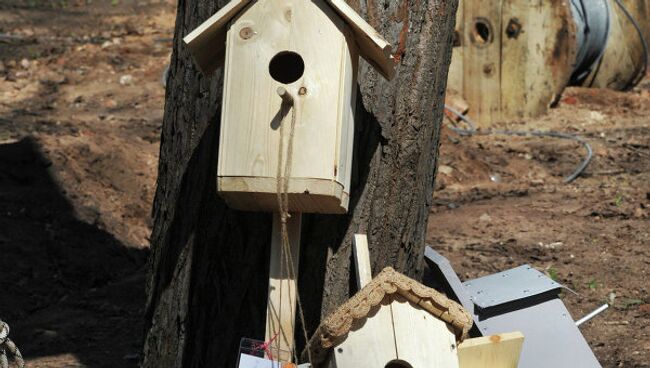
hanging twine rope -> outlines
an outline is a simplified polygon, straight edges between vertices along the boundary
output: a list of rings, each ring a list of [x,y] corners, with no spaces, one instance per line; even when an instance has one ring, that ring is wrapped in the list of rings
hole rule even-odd
[[[285,161],[283,156],[284,150],[285,124],[280,123],[280,142],[278,152],[278,161],[276,174],[277,182],[277,199],[280,218],[281,236],[281,279],[284,280],[284,272],[286,269],[288,278],[297,280],[297,275],[295,269],[295,263],[293,258],[287,224],[288,220],[291,216],[289,212],[289,180],[291,173],[293,150],[293,142],[295,133],[296,117],[296,106],[294,97],[283,87],[279,87],[277,90],[278,95],[282,98],[282,109],[291,108],[291,121],[287,145],[287,156]],[[296,297],[302,330],[306,343],[309,344],[309,340],[307,334],[303,309],[300,296],[296,287]],[[280,283],[280,295],[279,316],[282,317],[282,287],[283,283]],[[280,343],[281,339],[277,339],[276,345],[278,352],[278,358],[280,355]],[[292,321],[296,321],[292,306],[289,306]],[[312,362],[310,350],[311,349],[307,348],[309,363]],[[292,352],[293,358],[297,362],[297,355],[294,348]],[[284,173],[281,167],[284,161]]]
[[[25,367],[24,361],[21,354],[19,350],[13,341],[8,337],[10,330],[9,325],[4,322],[0,319],[0,368],[9,368],[9,360],[7,354],[13,357],[14,362],[16,367],[21,368]]]

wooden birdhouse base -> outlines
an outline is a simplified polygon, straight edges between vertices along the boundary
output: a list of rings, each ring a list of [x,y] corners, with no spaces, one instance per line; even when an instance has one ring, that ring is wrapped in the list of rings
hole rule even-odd
[[[290,212],[309,213],[342,214],[347,212],[349,200],[349,195],[344,190],[343,185],[333,180],[310,178],[291,178],[288,191]],[[249,211],[278,212],[277,179],[272,177],[218,177],[218,190],[220,195],[228,204],[231,208]]]

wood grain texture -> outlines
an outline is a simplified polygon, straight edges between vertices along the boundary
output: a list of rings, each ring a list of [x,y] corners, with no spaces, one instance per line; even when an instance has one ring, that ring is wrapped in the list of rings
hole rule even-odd
[[[151,238],[151,254],[148,268],[143,367],[180,367],[235,366],[240,337],[264,338],[271,227],[270,214],[235,211],[228,208],[216,191],[223,75],[221,71],[207,77],[198,70],[188,51],[181,43],[182,37],[216,12],[226,1],[180,1],[178,6],[174,46],[171,61],[162,131],[158,181],[153,213],[154,228]],[[352,234],[368,233],[372,267],[376,272],[389,265],[416,279],[421,277],[426,224],[431,204],[447,73],[451,54],[451,42],[457,2],[453,0],[362,2],[347,2],[393,45],[399,58],[394,79],[389,82],[364,61],[360,64],[353,166],[351,170],[350,212],[346,215],[307,215],[303,217],[299,288],[305,308],[307,330],[313,333],[321,319],[356,291],[350,269]]]
[[[502,35],[500,31],[502,19],[501,14],[501,7],[502,1],[484,0],[476,0],[470,1],[462,0],[465,28],[466,33],[464,37],[466,47],[463,55],[464,59],[463,63],[464,71],[462,94],[470,106],[470,114],[480,125],[486,122],[499,121],[501,117],[501,80],[502,76],[501,61],[501,45]],[[477,29],[477,20],[487,26],[486,37],[481,35]]]
[[[459,0],[459,6],[456,15],[456,20],[454,34],[454,42],[452,54],[452,60],[449,68],[448,81],[448,88],[449,92],[447,98],[450,95],[461,94],[463,90],[464,68],[464,53],[466,40],[464,37],[465,33],[466,35],[464,17],[464,8],[462,0]]]
[[[334,362],[336,367],[341,368],[363,367],[372,368],[384,368],[387,363],[397,358],[397,355],[392,320],[391,305],[381,305],[378,310],[369,317],[362,326],[351,331],[344,342],[332,349],[331,358]]]
[[[365,234],[355,234],[353,240],[353,251],[355,263],[357,286],[360,290],[372,280],[372,275],[369,252],[367,237]]]
[[[226,39],[227,25],[233,17],[249,4],[251,0],[232,0],[225,6],[189,34],[185,36],[183,40],[193,55],[197,63],[204,73],[210,74],[223,64],[223,53],[226,47]]]
[[[293,177],[289,182],[287,193],[289,197],[289,211],[304,213],[342,214],[347,212],[349,197],[342,184],[334,180],[297,178]],[[219,177],[216,184],[220,190],[219,195],[226,201],[230,208],[248,211],[274,212],[278,210],[277,191],[277,179],[269,177]]]
[[[502,36],[500,120],[508,121],[538,116],[546,113],[552,104],[556,102],[569,81],[575,57],[575,51],[572,15],[567,2],[562,0],[558,1],[538,0],[531,1],[511,0],[503,0],[501,32]],[[517,24],[521,24],[520,34],[516,35]]]
[[[469,339],[462,342],[458,347],[458,355],[460,364],[460,368],[473,368],[477,367],[488,368],[517,368],[524,339],[524,336],[519,332],[513,332],[502,334]]]
[[[265,341],[269,341],[275,337],[274,344],[272,350],[279,349],[279,354],[273,354],[275,358],[285,362],[292,360],[291,352],[294,348],[294,333],[296,324],[297,280],[289,276],[288,272],[289,262],[293,261],[293,266],[298,273],[299,265],[301,222],[301,214],[293,213],[287,222],[287,230],[290,243],[291,256],[286,255],[283,257],[280,214],[275,213],[273,217],[273,230],[271,240],[271,248],[269,272],[269,281],[268,300],[266,316],[266,326]]]
[[[361,56],[378,69],[383,76],[389,80],[393,78],[395,73],[395,61],[392,55],[392,49],[391,44],[387,41],[354,10],[344,0],[326,0],[334,9],[347,23],[351,27],[354,32],[354,39],[358,44],[361,52]]]
[[[461,0],[456,29],[460,33],[461,46],[454,49],[449,84],[449,89],[461,94],[469,105],[469,114],[481,127],[488,127],[497,122],[515,120],[542,115],[557,100],[569,81],[572,72],[577,50],[575,28],[568,0],[535,1],[511,0],[488,1],[482,0]],[[477,24],[487,24],[483,32],[479,32]]]
[[[409,363],[412,368],[427,368],[431,367],[442,368],[459,368],[455,334],[447,326],[445,322],[433,316],[422,308],[403,299],[398,298],[391,305],[396,346],[398,359]]]
[[[299,206],[290,210],[306,213],[344,213],[346,208],[341,191],[336,191],[335,200],[328,199],[337,183],[343,187],[343,192],[349,192],[356,92],[357,62],[358,58],[355,44],[349,41],[351,32],[341,18],[321,0],[267,0],[256,2],[238,15],[228,30],[221,132],[218,169],[219,191],[234,209],[272,211],[278,206],[261,206],[274,200],[278,188],[258,184],[276,180],[278,167],[284,172],[286,164],[290,162],[290,182],[296,183],[291,193],[302,193]],[[287,84],[275,80],[269,72],[271,59],[286,51],[297,53],[304,64],[304,72],[298,79]],[[279,87],[286,89],[293,98],[293,104],[284,104],[276,92]],[[245,193],[250,191],[257,204],[247,208],[251,201]],[[278,162],[280,146],[283,151],[282,162]],[[293,143],[291,157],[288,148],[291,138]],[[232,188],[231,183],[248,184]],[[293,65],[280,66],[294,69]]]

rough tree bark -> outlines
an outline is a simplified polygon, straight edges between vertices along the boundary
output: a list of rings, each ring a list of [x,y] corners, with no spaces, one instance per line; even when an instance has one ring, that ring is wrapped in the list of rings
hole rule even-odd
[[[143,367],[234,367],[240,337],[264,338],[271,218],[270,214],[238,212],[228,209],[215,191],[222,78],[221,70],[208,78],[199,72],[181,42],[182,37],[228,2],[179,0],[161,141],[158,184],[153,210],[154,228],[151,240],[152,250],[148,268],[144,356]],[[351,242],[353,233],[364,232],[368,234],[374,274],[389,265],[415,278],[420,278],[426,226],[434,183],[440,126],[457,4],[457,0],[349,0],[350,4],[394,45],[394,53],[399,61],[396,78],[388,83],[363,61],[360,68],[360,96],[357,111],[353,184],[349,214],[342,216],[309,215],[304,217],[299,280],[299,290],[305,307],[307,331],[312,334],[321,319],[356,291],[351,278]]]

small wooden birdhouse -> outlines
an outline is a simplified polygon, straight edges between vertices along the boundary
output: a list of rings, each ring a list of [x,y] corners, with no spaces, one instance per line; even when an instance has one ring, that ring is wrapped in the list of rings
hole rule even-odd
[[[391,46],[368,24],[342,0],[234,0],[184,38],[200,69],[209,73],[224,65],[224,83],[218,169],[218,191],[231,207],[242,210],[278,211],[277,196],[280,191],[288,193],[290,211],[313,213],[343,213],[347,212],[352,160],[358,57],[363,57],[387,79],[394,75],[394,63],[390,54]]]
[[[343,368],[361,367],[368,368],[405,367],[412,368],[459,368],[457,347],[457,343],[465,338],[472,325],[471,315],[461,306],[435,290],[427,287],[395,271],[391,268],[386,268],[349,300],[324,321],[310,341],[312,362],[317,366]]]

